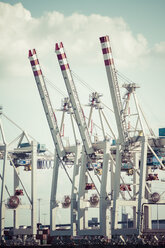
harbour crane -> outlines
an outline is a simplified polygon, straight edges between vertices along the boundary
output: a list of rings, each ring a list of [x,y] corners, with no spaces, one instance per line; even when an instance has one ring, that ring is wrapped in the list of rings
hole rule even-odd
[[[109,86],[114,110],[119,137],[117,141],[116,158],[115,178],[113,200],[113,209],[112,232],[114,235],[131,234],[139,235],[142,230],[141,227],[142,220],[143,204],[146,204],[144,210],[145,228],[150,227],[151,229],[150,206],[149,207],[151,194],[150,186],[147,180],[150,180],[149,173],[150,169],[147,165],[147,157],[154,155],[160,164],[163,169],[164,166],[154,151],[154,143],[160,144],[157,140],[160,140],[154,136],[153,132],[149,127],[150,135],[147,137],[142,119],[146,120],[139,106],[136,96],[135,91],[138,86],[133,83],[124,84],[123,86],[127,91],[125,99],[125,105],[122,104],[117,76],[117,72],[115,68],[114,61],[110,44],[109,36],[102,36],[100,40]],[[131,206],[133,209],[133,229],[122,230],[117,228],[118,218],[118,210],[120,206]],[[132,166],[133,184],[133,195],[129,192],[131,189],[129,184],[121,184],[120,179],[124,164],[126,160],[127,172],[128,174],[129,164]],[[133,95],[136,112],[137,120],[135,124],[135,127],[132,132],[134,134],[130,137],[130,130],[131,124],[126,122],[126,117],[131,115],[128,107],[131,95]],[[126,190],[130,198],[130,199],[123,200],[119,199],[119,194]],[[157,178],[153,176],[153,180]],[[137,128],[139,123],[139,129]],[[148,124],[146,122],[148,128]]]
[[[71,197],[72,201],[71,208],[71,229],[65,231],[60,235],[68,236],[75,235],[76,229],[76,218],[72,218],[77,211],[75,201],[76,201],[76,197],[78,185],[78,179],[77,179],[79,172],[79,165],[80,153],[81,149],[79,143],[72,147],[64,147],[61,137],[60,130],[58,126],[57,121],[51,102],[42,71],[39,62],[35,48],[34,50],[29,50],[29,58],[32,69],[34,76],[38,89],[43,106],[53,140],[55,148],[54,166],[53,170],[52,183],[51,193],[50,206],[50,218],[51,236],[58,236],[59,232],[56,229],[56,211],[58,207],[57,199],[56,199],[58,183],[59,171],[59,167],[60,163],[62,164],[64,169],[68,176],[69,176],[65,167],[65,162],[70,160],[74,160],[73,181],[69,178],[72,184]],[[68,201],[68,197],[63,200]],[[66,205],[69,206],[69,204]],[[71,154],[71,159],[70,157]]]
[[[113,216],[112,229],[113,233],[120,232],[120,230],[117,230],[117,219],[119,206],[127,203],[124,201],[119,199],[119,194],[121,190],[125,188],[128,193],[130,197],[129,205],[132,205],[133,209],[135,209],[134,214],[137,211],[137,198],[133,199],[129,192],[130,188],[126,185],[125,187],[121,186],[120,181],[122,166],[122,162],[123,158],[127,160],[131,156],[134,161],[135,168],[136,171],[138,169],[137,165],[139,161],[135,161],[140,159],[138,156],[135,156],[135,152],[131,154],[129,151],[130,145],[128,149],[129,141],[128,130],[126,122],[125,114],[128,103],[126,104],[125,109],[123,108],[120,93],[119,86],[117,78],[117,72],[115,67],[112,53],[112,49],[110,45],[109,36],[100,37],[100,41],[106,70],[112,100],[118,132],[119,136],[117,142],[116,158],[115,179],[114,187],[113,202]],[[137,178],[143,182],[145,177],[144,173],[145,169],[146,161],[146,139],[144,138],[145,142],[142,142],[142,148],[138,147],[141,149],[141,175],[140,179],[134,172],[134,180],[137,181]],[[134,216],[134,227],[137,228],[136,221],[136,213]],[[140,192],[144,191],[144,184],[139,186],[142,188]]]
[[[107,181],[108,169],[110,157],[109,158],[110,143],[108,139],[106,139],[100,144],[92,144],[90,135],[86,124],[85,117],[83,111],[74,82],[70,68],[64,48],[63,43],[61,42],[55,44],[55,50],[64,80],[68,93],[72,107],[81,137],[83,144],[83,148],[81,160],[81,166],[79,183],[78,208],[78,235],[100,235],[110,236],[110,228],[109,224],[110,214],[109,207],[110,203],[108,195]],[[89,175],[87,169],[87,164],[91,162],[92,158],[96,160],[96,155],[98,150],[102,150],[103,156],[103,170],[101,182],[100,197],[100,209],[99,207],[100,215],[100,229],[96,230],[91,230],[88,228],[87,209],[86,203],[87,201],[87,191],[88,177]]]

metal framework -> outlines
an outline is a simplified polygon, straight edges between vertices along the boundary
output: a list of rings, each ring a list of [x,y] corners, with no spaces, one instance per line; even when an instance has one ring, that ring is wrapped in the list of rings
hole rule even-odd
[[[162,169],[164,166],[154,151],[155,149],[163,151],[164,149],[158,140],[161,139],[155,137],[153,132],[146,121],[146,119],[140,108],[135,92],[137,85],[133,83],[124,84],[123,86],[126,90],[123,104],[122,105],[117,77],[117,72],[114,65],[114,61],[112,55],[112,50],[110,45],[108,36],[100,37],[100,41],[110,89],[111,96],[114,110],[119,137],[117,141],[116,158],[116,164],[114,186],[113,203],[112,234],[120,236],[123,235],[140,235],[144,230],[151,229],[151,211],[149,203],[151,203],[151,187],[148,181],[150,178],[150,169],[147,163],[147,158],[150,156],[155,156]],[[118,228],[118,221],[119,207],[128,206],[132,208],[133,212],[133,228],[123,230]],[[121,182],[122,171],[126,171],[128,176],[127,177],[132,175],[133,184],[133,194],[130,193],[132,190],[129,184]],[[130,99],[133,94],[134,106],[136,111],[134,114],[130,112]],[[122,191],[126,191],[127,195],[126,199],[121,199],[120,194],[122,195]],[[147,135],[144,126],[144,121],[148,128],[150,135]],[[131,117],[137,118],[131,123]],[[144,203],[145,205],[143,210]]]
[[[71,228],[68,230],[61,231],[61,236],[71,236],[75,235],[76,224],[76,220],[75,216],[77,211],[76,204],[75,205],[77,191],[78,187],[78,181],[77,179],[79,171],[80,150],[80,146],[76,139],[74,127],[72,113],[70,109],[70,104],[67,97],[66,99],[65,97],[62,109],[63,113],[60,130],[59,129],[54,111],[53,110],[51,102],[44,78],[35,49],[29,51],[29,57],[31,65],[40,96],[45,112],[46,116],[52,136],[55,147],[54,165],[53,172],[51,192],[50,207],[50,227],[52,236],[59,236],[59,231],[57,230],[56,223],[57,223],[56,218],[57,209],[60,207],[57,200],[57,191],[58,187],[59,169],[61,163],[68,176],[67,171],[65,167],[68,162],[74,164],[73,175],[72,180],[69,176],[69,178],[72,184],[71,195],[72,202],[71,203]],[[71,147],[64,147],[63,142],[61,136],[61,132],[64,121],[64,116],[67,111],[70,114],[73,132],[75,140],[75,146]],[[69,201],[68,203],[64,203],[65,207],[69,207]],[[69,196],[67,200],[69,200]]]
[[[2,120],[0,126],[0,135],[2,138],[0,153],[0,159],[3,160],[3,166],[1,178],[2,182],[1,187],[1,193],[0,216],[0,227],[1,241],[4,240],[4,224],[6,208],[10,211],[13,211],[13,232],[12,230],[13,240],[15,236],[14,244],[22,244],[20,240],[16,238],[19,235],[26,237],[28,235],[32,236],[31,237],[31,244],[36,244],[37,224],[37,205],[36,180],[37,158],[37,145],[35,141],[30,141],[28,135],[24,131],[10,143],[7,143],[2,125]],[[20,209],[29,209],[31,212],[31,227],[27,229],[20,229],[19,215]],[[20,166],[27,170],[31,170],[31,197],[28,193],[19,174]],[[9,163],[13,169],[14,173],[14,184],[13,193],[10,193],[7,186],[8,182],[7,180],[6,169]],[[21,198],[24,194],[28,197],[29,204],[21,204]],[[28,165],[24,164],[19,164],[18,160],[19,161],[25,161],[24,159],[27,155],[30,162]],[[24,138],[28,138],[27,143],[29,147],[23,147],[22,142]],[[18,140],[17,148],[12,149],[11,145],[15,143]],[[8,201],[6,201],[5,189],[8,195]],[[27,242],[25,237],[24,242]],[[3,114],[1,110],[1,117]]]
[[[49,95],[46,84],[35,49],[29,51],[29,58],[33,73],[48,123],[54,144],[54,166],[53,170],[50,203],[50,234],[55,237],[59,236],[76,237],[77,235],[82,237],[89,236],[93,239],[93,237],[103,236],[114,241],[117,244],[133,242],[134,237],[137,241],[140,238],[145,240],[148,234],[157,242],[159,237],[164,235],[152,230],[151,215],[151,210],[153,205],[165,204],[165,200],[162,197],[165,191],[161,193],[155,190],[153,182],[159,181],[159,173],[165,171],[165,129],[156,137],[153,131],[149,126],[136,96],[136,89],[139,88],[135,83],[129,82],[122,84],[125,91],[125,95],[122,99],[118,81],[117,72],[112,54],[112,50],[108,36],[102,36],[100,40],[114,112],[118,134],[117,139],[104,113],[100,98],[100,94],[96,92],[91,93],[89,105],[90,107],[88,122],[86,124],[86,118],[78,96],[78,92],[75,85],[72,74],[62,42],[56,43],[55,50],[68,94],[68,96],[64,99],[62,107],[62,119],[59,128]],[[37,206],[36,177],[37,159],[41,156],[38,144],[23,131],[13,142],[7,143],[1,120],[0,118],[0,158],[2,161],[1,189],[0,220],[0,243],[4,239],[5,219],[5,213],[6,207],[13,211],[13,236],[24,235],[22,236],[31,235],[31,243],[36,244],[37,224]],[[63,168],[71,183],[71,189],[70,196],[64,196],[64,202],[60,203],[57,198],[58,184],[60,177],[60,165]],[[71,124],[75,143],[73,146],[68,145],[64,146],[62,134],[66,112],[70,115]],[[65,230],[57,228],[57,212],[58,208],[70,208],[70,228]],[[22,208],[31,210],[31,228],[21,229],[19,224],[19,210]],[[100,140],[96,136],[93,140],[92,133],[92,126],[89,132],[94,110],[98,111],[99,121],[99,125],[101,126],[102,136]],[[29,196],[19,174],[22,165],[25,170],[31,171],[31,196]],[[8,160],[14,169],[14,182],[13,195],[7,190],[6,169]],[[128,213],[132,213],[133,221],[133,226],[124,228],[124,225],[120,226],[119,223],[122,210],[123,208],[128,220]],[[99,215],[99,222],[97,228],[93,228],[89,227],[88,216],[90,208]],[[23,193],[27,196],[29,204],[23,205],[20,200]],[[73,165],[73,173],[71,178],[66,167],[69,163]],[[82,143],[77,140],[76,130],[74,124],[76,121]],[[11,144],[17,141],[17,147],[11,150]],[[9,197],[7,204],[5,198],[5,189]],[[108,134],[105,128],[105,123],[109,129]],[[0,107],[0,117],[3,115],[2,110]],[[25,138],[28,143],[22,143]]]
[[[84,113],[81,106],[77,91],[75,86],[70,68],[64,48],[62,41],[60,44],[55,44],[55,49],[61,70],[65,83],[75,116],[83,144],[83,147],[81,161],[81,167],[79,180],[78,203],[78,235],[84,236],[87,235],[103,235],[109,237],[111,235],[109,223],[110,217],[110,210],[108,210],[111,203],[108,196],[108,189],[107,185],[108,169],[110,159],[109,155],[110,143],[105,134],[103,141],[99,144],[92,144],[85,118]],[[102,157],[103,169],[102,176],[100,182],[100,192],[98,189],[97,191],[100,196],[99,212],[100,218],[100,228],[96,230],[92,229],[93,230],[89,229],[88,224],[88,209],[87,205],[88,199],[88,187],[97,188],[87,168],[87,164],[92,164],[92,160],[96,161],[97,155],[100,151],[103,155]],[[88,182],[88,178],[93,181],[90,185]]]

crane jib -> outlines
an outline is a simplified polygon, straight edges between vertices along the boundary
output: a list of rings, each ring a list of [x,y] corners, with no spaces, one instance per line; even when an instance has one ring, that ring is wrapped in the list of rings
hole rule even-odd
[[[65,154],[65,152],[62,140],[61,139],[60,132],[58,126],[57,121],[49,96],[45,82],[40,66],[39,61],[37,57],[37,54],[35,49],[31,50],[29,50],[29,58],[31,65],[32,69],[35,79],[38,89],[40,96],[44,109],[48,123],[52,136],[55,147],[56,147],[57,153],[59,157],[63,157]]]
[[[84,115],[80,102],[75,85],[73,79],[70,68],[69,63],[68,63],[66,54],[64,50],[63,44],[61,41],[58,45],[57,42],[55,46],[55,51],[57,55],[58,60],[61,70],[70,99],[72,106],[77,122],[80,133],[86,152],[89,154],[93,153],[91,138],[89,134],[88,127],[87,127]]]

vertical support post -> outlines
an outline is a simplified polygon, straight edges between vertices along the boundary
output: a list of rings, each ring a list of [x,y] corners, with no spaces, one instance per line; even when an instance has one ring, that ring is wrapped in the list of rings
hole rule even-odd
[[[110,224],[109,226],[110,220],[110,215],[109,202],[110,204],[108,197],[108,187],[107,183],[108,175],[109,155],[110,149],[110,144],[108,140],[106,140],[105,143],[104,153],[103,164],[103,168],[101,182],[100,199],[100,226],[101,234],[107,236],[109,239],[111,234],[110,229]]]
[[[134,166],[133,175],[133,192],[134,200],[137,202],[138,200],[137,193],[139,189],[139,184],[138,186],[139,180],[139,174],[138,176],[137,171],[139,168],[139,153],[137,152],[134,153],[133,162]],[[136,203],[136,208],[134,205],[133,208],[133,228],[135,228],[136,230],[137,226],[137,205]]]
[[[152,224],[151,209],[151,205],[147,204],[149,205],[145,205],[144,208],[144,229],[152,229]],[[145,198],[148,199],[149,199],[150,194],[149,193],[146,187],[145,189]],[[147,165],[146,168],[146,177],[147,177],[151,170],[151,167],[150,169]],[[151,192],[151,183],[147,182],[146,184],[147,186],[150,190]]]
[[[37,162],[37,143],[34,141],[33,140],[31,144],[32,148],[32,162],[31,179],[31,197],[32,205],[31,214],[31,218],[32,234],[35,236],[37,233],[37,204],[36,187],[36,178]]]
[[[152,221],[151,223],[152,219],[151,214],[151,209],[150,205],[145,205],[144,208],[144,226],[143,224],[144,230],[147,230],[152,228]]]
[[[115,168],[113,159],[111,156],[110,161],[110,188],[111,200],[113,200],[114,190],[114,186],[115,172]],[[111,205],[110,208],[110,232],[111,230],[110,236],[112,232],[112,224],[113,218],[112,220],[113,212],[113,205]]]
[[[120,182],[121,166],[121,146],[118,142],[117,140],[117,147],[116,156],[116,160],[115,177],[114,187],[113,204],[113,208],[112,212],[113,210],[112,218],[113,216],[112,223],[112,230],[117,228],[118,218],[118,207],[117,205],[119,196],[120,186]]]
[[[111,189],[111,198],[113,201],[114,188],[114,184],[115,174],[115,170],[114,161],[111,159],[113,159],[111,156],[110,163],[110,173],[111,171],[110,175],[110,179],[111,187],[110,185]]]
[[[3,238],[4,234],[5,222],[5,182],[6,174],[5,176],[6,172],[7,158],[7,145],[4,145],[4,151],[3,166],[2,177],[1,194],[0,211],[0,243]]]
[[[88,227],[87,210],[85,205],[86,203],[84,202],[85,198],[85,185],[87,181],[86,168],[87,159],[87,155],[86,155],[84,147],[83,146],[82,153],[81,168],[80,173],[79,186],[78,203],[78,231],[80,231]]]
[[[76,150],[74,163],[73,178],[72,188],[71,199],[71,227],[72,235],[75,236],[77,235],[77,212],[78,214],[77,207],[77,200],[78,188],[78,184],[79,168],[80,156],[81,152],[81,148],[80,144],[77,144],[76,146]]]
[[[144,136],[142,142],[141,155],[140,172],[139,189],[138,205],[137,218],[137,227],[139,235],[141,231],[142,211],[142,204],[144,203],[145,193],[145,189],[146,171],[147,153],[147,138],[148,137]]]
[[[56,227],[56,212],[57,204],[56,200],[57,188],[58,179],[59,167],[59,160],[58,158],[56,149],[55,148],[54,160],[54,164],[52,180],[51,192],[50,205],[50,234],[53,235],[53,231],[55,231]]]
[[[19,167],[14,169],[13,167],[14,171],[14,195],[16,191],[19,187],[19,176],[18,178],[19,172]],[[19,208],[17,208],[13,210],[13,215],[14,213],[13,220],[14,218],[13,223],[14,221],[13,225],[15,229],[18,229],[19,227]]]
[[[38,223],[40,223],[40,217],[41,213],[40,208],[40,203],[42,199],[40,198],[38,198]]]

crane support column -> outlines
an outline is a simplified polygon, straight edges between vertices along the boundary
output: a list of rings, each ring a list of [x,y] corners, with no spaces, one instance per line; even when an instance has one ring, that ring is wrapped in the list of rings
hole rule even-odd
[[[0,245],[2,240],[3,239],[5,226],[5,182],[6,174],[5,176],[6,172],[7,158],[7,145],[5,145],[7,144],[3,145],[4,153],[3,164],[2,177],[1,194],[0,211]]]
[[[121,167],[121,152],[122,154],[121,147],[121,146],[117,141],[116,161],[115,175],[114,184],[114,188],[113,203],[112,216],[113,214],[112,219],[112,229],[116,229],[117,228],[118,218],[117,219],[118,213],[118,203],[120,188],[120,183]]]
[[[58,205],[56,200],[57,188],[58,181],[59,165],[59,160],[57,156],[57,152],[55,149],[54,162],[53,172],[52,181],[51,191],[50,208],[50,233],[52,237],[56,229],[56,212]]]
[[[72,190],[71,197],[71,224],[72,236],[76,236],[77,234],[77,223],[78,209],[77,202],[78,188],[79,170],[80,163],[80,159],[82,148],[80,144],[77,144],[76,149],[74,165],[73,176]]]
[[[133,196],[135,197],[136,201],[138,200],[139,184],[138,185],[139,181],[139,174],[137,172],[139,168],[139,162],[140,156],[138,155],[141,155],[137,152],[135,153],[134,154],[133,161],[134,165],[134,169],[135,168],[133,172]],[[137,206],[135,207],[133,207],[133,228],[135,228],[136,230],[137,226]]]
[[[140,172],[139,190],[138,204],[137,219],[137,227],[139,235],[141,231],[142,217],[143,205],[145,197],[145,188],[146,176],[146,172],[147,154],[147,138],[148,137],[144,136],[142,142],[141,155]]]
[[[37,163],[37,143],[34,141],[33,140],[31,144],[32,150],[32,163],[31,180],[31,199],[32,205],[31,214],[31,218],[32,234],[35,236],[37,233],[37,200],[36,185]]]
[[[107,139],[105,142],[104,154],[103,165],[103,169],[101,181],[100,200],[100,227],[101,235],[104,235],[110,238],[111,232],[110,228],[110,224],[111,220],[110,219],[111,213],[110,202],[108,196],[109,189],[108,188],[107,179],[108,171],[109,159],[110,143]]]
[[[82,157],[80,173],[79,184],[78,201],[78,230],[81,234],[81,230],[83,230],[87,228],[88,227],[88,223],[87,212],[85,204],[86,204],[85,199],[86,194],[85,189],[85,185],[87,182],[87,174],[86,170],[87,158],[86,152],[85,154],[84,149],[83,147],[82,153]]]

